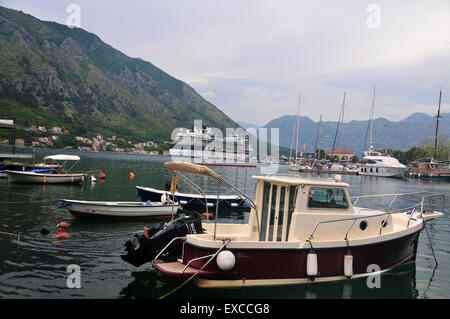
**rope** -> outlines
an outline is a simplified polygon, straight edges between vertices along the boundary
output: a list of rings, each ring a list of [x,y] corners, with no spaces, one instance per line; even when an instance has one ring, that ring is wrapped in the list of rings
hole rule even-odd
[[[128,232],[120,233],[108,236],[99,236],[85,237],[75,238],[71,237],[70,239],[71,241],[76,240],[86,240],[99,239],[114,238],[118,238],[125,235],[133,235],[138,234],[144,232],[142,231],[138,231],[134,232]],[[9,238],[16,237],[19,242],[21,238],[26,239],[41,240],[48,241],[52,241],[58,238],[39,237],[29,236],[18,233],[13,233],[0,231],[0,235],[7,235],[11,237]]]
[[[427,235],[428,239],[432,252],[436,265],[437,267],[438,263],[434,250],[430,236],[428,230],[425,219],[423,222],[424,223],[424,227],[426,230]]]
[[[209,260],[199,269],[198,269],[196,273],[195,273],[180,285],[174,289],[170,291],[164,295],[158,298],[159,299],[163,299],[170,295],[181,288],[182,287],[199,274],[209,263],[211,261],[215,258],[218,254],[231,240],[229,238],[225,238],[227,239],[223,240],[223,244]]]

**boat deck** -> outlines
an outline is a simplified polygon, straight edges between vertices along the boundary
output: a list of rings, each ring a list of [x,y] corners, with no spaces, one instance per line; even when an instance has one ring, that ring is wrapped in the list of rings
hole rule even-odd
[[[178,261],[174,262],[154,263],[153,266],[154,267],[159,270],[166,274],[182,276],[187,276],[192,275],[198,272],[198,270],[199,269],[188,266],[184,272],[183,271],[186,265]],[[205,273],[209,273],[204,271],[200,271],[200,274]]]

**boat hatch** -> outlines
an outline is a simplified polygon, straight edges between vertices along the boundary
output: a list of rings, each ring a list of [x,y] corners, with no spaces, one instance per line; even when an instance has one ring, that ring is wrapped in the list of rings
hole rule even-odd
[[[262,241],[287,241],[288,237],[289,227],[294,210],[297,188],[295,185],[287,185],[272,183],[265,181],[263,185],[263,192],[261,210],[261,228],[259,240]]]

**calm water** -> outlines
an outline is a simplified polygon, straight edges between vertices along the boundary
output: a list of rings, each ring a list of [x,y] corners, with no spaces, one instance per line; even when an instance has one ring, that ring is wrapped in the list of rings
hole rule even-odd
[[[39,236],[40,229],[44,227],[56,233],[56,224],[62,221],[70,222],[71,239],[65,242],[31,239],[11,240],[7,235],[0,235],[0,298],[158,298],[176,287],[181,281],[162,277],[153,271],[150,264],[136,268],[121,260],[125,242],[133,237],[130,233],[158,223],[129,221],[123,222],[75,220],[65,209],[57,208],[58,199],[113,200],[137,200],[135,185],[148,186],[162,189],[172,176],[162,163],[170,158],[130,155],[80,153],[82,160],[75,170],[102,170],[107,176],[106,181],[92,184],[88,182],[78,186],[9,184],[7,179],[0,179],[0,231],[23,234],[32,237]],[[439,264],[436,268],[425,230],[421,233],[416,263],[409,263],[381,276],[381,289],[368,289],[365,278],[331,283],[315,283],[283,287],[223,289],[203,290],[189,284],[168,297],[177,299],[184,298],[334,298],[450,298],[450,249],[448,243],[450,239],[450,218],[448,214],[443,218],[428,223],[433,245]],[[343,181],[350,183],[350,195],[427,191],[446,194],[446,211],[450,205],[450,183],[444,182],[392,179],[356,176],[343,176]],[[250,177],[260,173],[259,168],[217,168],[216,171],[248,194],[253,195],[255,181]],[[78,264],[81,270],[81,289],[70,289],[66,287],[67,265]],[[245,223],[248,219],[248,213],[230,213],[222,221]],[[210,179],[196,176],[196,182],[208,188],[213,194],[217,184]],[[398,201],[403,205],[414,204],[420,201],[419,196],[409,200]],[[390,201],[366,203],[378,207],[386,207]],[[281,166],[279,172],[288,173],[287,167]],[[136,177],[131,181],[128,174],[132,171]],[[45,153],[37,153],[38,160]],[[180,191],[190,191],[187,187]]]

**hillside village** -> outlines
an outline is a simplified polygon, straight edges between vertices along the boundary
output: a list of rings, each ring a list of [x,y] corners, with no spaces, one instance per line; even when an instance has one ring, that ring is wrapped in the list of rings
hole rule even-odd
[[[0,139],[0,146],[6,146],[14,144],[16,148],[23,148],[27,147],[38,148],[53,148],[76,149],[80,151],[97,152],[104,152],[129,153],[147,155],[169,155],[169,150],[158,150],[159,144],[150,140],[146,142],[137,143],[133,144],[132,142],[121,137],[114,136],[106,137],[99,135],[91,138],[82,136],[76,136],[70,133],[70,131],[57,126],[50,128],[33,125],[23,130],[31,132],[32,139],[16,138],[15,143],[11,143],[15,138],[9,139],[5,138]],[[64,143],[60,142],[64,140]]]

